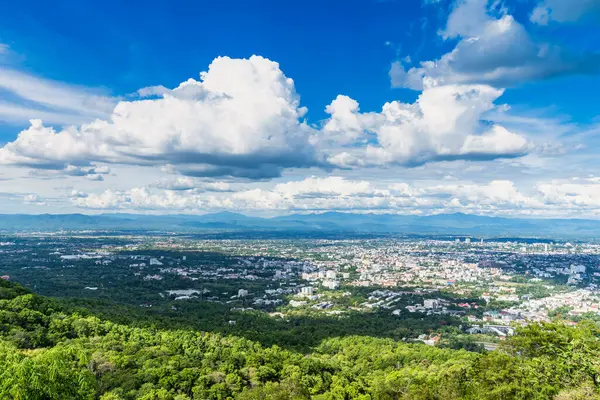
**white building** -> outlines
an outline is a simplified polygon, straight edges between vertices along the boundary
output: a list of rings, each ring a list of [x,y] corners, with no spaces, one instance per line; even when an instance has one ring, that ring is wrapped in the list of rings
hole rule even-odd
[[[246,297],[248,294],[248,290],[243,289],[239,289],[238,293],[238,297]]]
[[[304,296],[312,296],[314,291],[312,286],[306,286],[301,288],[301,294]]]
[[[572,274],[585,273],[586,271],[586,267],[583,265],[576,264],[572,264],[570,267],[570,273]]]
[[[439,308],[440,304],[438,300],[436,299],[425,299],[424,302],[424,308],[431,309],[435,309]]]
[[[163,263],[159,261],[159,260],[155,258],[151,258],[149,262],[149,265],[154,266],[159,266],[163,265]]]
[[[291,300],[289,303],[290,306],[293,307],[300,307],[305,305],[308,303],[305,301],[301,301]]]

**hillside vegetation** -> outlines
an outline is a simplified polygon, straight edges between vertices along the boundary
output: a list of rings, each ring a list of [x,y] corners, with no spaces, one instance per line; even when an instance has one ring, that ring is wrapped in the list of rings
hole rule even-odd
[[[589,321],[574,328],[556,324],[533,325],[523,328],[496,351],[479,353],[404,343],[390,339],[359,336],[326,339],[307,353],[275,347],[265,347],[249,339],[213,333],[208,325],[204,331],[157,329],[116,323],[89,315],[71,314],[51,299],[37,295],[14,283],[0,280],[0,398],[21,400],[52,399],[161,399],[336,399],[595,399],[600,378],[600,329]]]

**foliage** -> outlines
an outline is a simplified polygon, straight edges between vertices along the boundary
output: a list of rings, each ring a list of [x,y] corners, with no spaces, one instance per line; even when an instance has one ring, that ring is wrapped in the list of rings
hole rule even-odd
[[[449,341],[446,348],[406,343],[392,339],[363,336],[330,337],[324,339],[307,354],[275,345],[266,347],[253,340],[222,333],[128,325],[77,313],[68,313],[52,300],[28,292],[16,284],[0,281],[4,297],[0,302],[0,399],[98,399],[106,400],[147,399],[165,400],[238,398],[247,400],[270,399],[528,399],[591,399],[597,396],[600,368],[600,329],[592,322],[582,323],[576,328],[558,324],[535,324],[522,328],[497,351],[480,353],[453,349],[464,346]]]

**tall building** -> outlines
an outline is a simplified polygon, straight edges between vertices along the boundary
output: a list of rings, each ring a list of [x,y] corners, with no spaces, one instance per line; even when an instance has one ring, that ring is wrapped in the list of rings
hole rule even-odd
[[[301,294],[304,296],[312,296],[314,291],[312,286],[306,286],[301,288]]]

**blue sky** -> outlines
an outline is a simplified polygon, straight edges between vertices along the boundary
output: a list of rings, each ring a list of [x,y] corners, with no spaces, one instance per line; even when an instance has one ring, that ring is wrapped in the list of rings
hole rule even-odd
[[[487,215],[550,217],[555,216],[596,218],[600,210],[600,179],[596,179],[600,105],[600,2],[593,0],[543,0],[375,0],[282,2],[281,1],[229,1],[63,2],[22,1],[0,3],[0,155],[0,212],[87,212],[200,213],[229,210],[265,215],[332,210],[424,214],[459,211]]]
[[[404,55],[420,53],[424,56],[434,55],[433,50],[445,44],[436,38],[434,22],[439,11],[418,2],[368,1],[307,1],[300,8],[284,1],[261,1],[179,2],[176,8],[168,1],[132,2],[111,1],[105,2],[9,2],[0,6],[1,39],[18,55],[20,68],[51,79],[94,87],[105,87],[112,95],[126,95],[140,88],[159,84],[171,87],[190,77],[195,77],[217,56],[244,58],[256,54],[279,62],[283,70],[294,79],[306,105],[317,120],[324,117],[323,108],[340,92],[360,98],[367,108],[380,109],[382,100],[392,100],[398,97],[414,98],[415,94],[391,90],[387,73],[398,49]],[[425,45],[429,37],[431,49]]]

